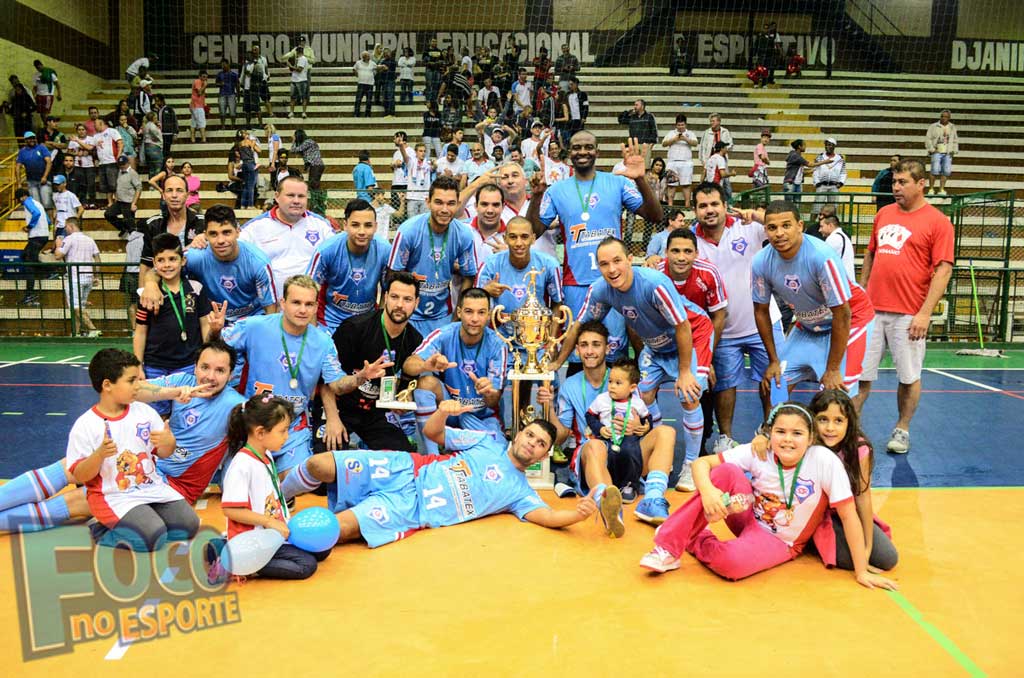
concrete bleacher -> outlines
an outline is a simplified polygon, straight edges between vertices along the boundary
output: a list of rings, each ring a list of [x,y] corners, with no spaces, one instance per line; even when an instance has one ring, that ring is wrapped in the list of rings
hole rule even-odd
[[[701,135],[711,112],[719,112],[736,142],[730,156],[735,192],[751,188],[747,174],[762,128],[773,130],[771,179],[779,189],[789,140],[805,138],[809,157],[820,151],[825,137],[836,136],[850,175],[844,192],[868,192],[876,173],[887,165],[892,152],[923,159],[925,131],[943,108],[950,108],[960,136],[960,149],[947,190],[952,194],[1009,189],[1024,197],[1019,168],[1024,164],[1024,82],[1017,78],[837,72],[830,80],[816,70],[766,89],[754,89],[743,73],[718,70],[698,70],[690,77],[669,77],[662,68],[587,68],[581,76],[581,87],[590,97],[589,129],[597,135],[600,147],[599,167],[608,171],[619,158],[619,145],[626,133],[615,117],[638,97],[644,97],[663,135],[672,127],[676,113],[687,113],[692,130]],[[402,129],[416,142],[422,129],[423,97],[418,94],[413,105],[397,105],[396,116],[384,117],[378,108],[370,119],[351,116],[356,87],[349,67],[318,67],[313,70],[312,102],[306,119],[285,117],[289,82],[284,68],[272,69],[271,89],[276,115],[271,119],[288,148],[294,130],[302,128],[319,143],[327,166],[323,181],[334,213],[354,192],[351,173],[359,150],[368,149],[380,187],[390,187],[393,132]],[[188,160],[201,180],[201,206],[234,201],[233,194],[216,192],[215,184],[226,179],[226,155],[234,137],[235,129],[220,129],[215,86],[211,83],[206,101],[211,104],[206,143],[188,142],[190,71],[157,72],[156,88],[176,110],[183,130],[173,148],[178,164]],[[35,326],[42,326],[41,317],[63,317],[63,297],[58,281],[45,282],[42,309],[14,309],[25,283],[0,279],[0,332],[12,330],[13,317],[35,317]],[[111,275],[100,280],[96,290],[105,289],[100,328],[112,331],[126,331],[126,301],[117,289],[117,276]],[[86,118],[88,105],[96,105],[104,115],[127,93],[123,81],[112,81],[64,115],[62,130],[69,133],[72,121]],[[98,242],[104,263],[123,259],[123,243],[97,210],[86,211],[85,228]],[[160,196],[146,187],[140,202],[140,219],[157,212]],[[0,249],[11,249],[24,235],[9,230],[0,234]],[[242,219],[260,214],[260,208],[240,211]],[[415,90],[424,88],[420,70]],[[476,133],[467,126],[467,141]],[[807,177],[804,190],[814,191]],[[933,198],[939,206],[949,199]]]

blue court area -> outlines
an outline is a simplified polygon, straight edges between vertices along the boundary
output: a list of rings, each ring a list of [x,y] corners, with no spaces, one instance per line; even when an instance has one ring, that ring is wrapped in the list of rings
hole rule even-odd
[[[991,487],[1024,485],[1024,457],[1016,452],[1016,443],[1024,414],[1024,370],[927,368],[924,375],[922,401],[912,425],[912,449],[909,455],[891,455],[883,450],[896,417],[896,373],[884,369],[865,406],[864,431],[881,451],[876,451],[874,478],[875,487]],[[84,364],[40,362],[0,364],[0,478],[9,478],[64,456],[68,431],[77,417],[96,401]],[[750,436],[759,422],[759,402],[752,382],[739,392],[734,431],[738,438]],[[681,421],[681,407],[669,391],[663,391],[659,397],[664,417],[674,426]],[[808,387],[796,393],[799,400],[808,400],[813,393]]]

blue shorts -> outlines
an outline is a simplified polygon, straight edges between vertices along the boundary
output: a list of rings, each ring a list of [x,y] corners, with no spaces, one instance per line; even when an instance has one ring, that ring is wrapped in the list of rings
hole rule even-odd
[[[716,383],[713,390],[719,392],[737,387],[748,380],[745,374],[744,355],[749,356],[751,365],[750,379],[760,382],[768,365],[768,356],[759,335],[755,333],[744,337],[729,338],[723,337],[714,352],[712,362],[716,375]],[[782,346],[784,338],[780,321],[773,324],[773,333],[776,347]]]
[[[614,485],[620,488],[631,482],[638,491],[642,491],[644,486],[642,475],[643,459],[639,436],[627,436],[620,445],[620,449],[617,453],[611,450],[611,441],[596,439],[605,445],[607,453],[607,467]],[[589,441],[584,439],[583,443],[570,460],[569,471],[571,482],[579,498],[589,495],[591,489],[588,485],[582,465],[582,449]]]
[[[168,369],[158,368],[145,364],[143,369],[146,380],[150,380],[174,374],[186,373],[187,374],[194,374],[195,365],[193,364],[177,369]],[[172,400],[161,400],[149,404],[162,417],[168,417],[171,412]]]
[[[641,373],[641,380],[639,387],[640,393],[647,393],[658,388],[660,384],[668,382],[674,385],[678,377],[678,354],[655,353],[645,345],[639,356],[639,366]],[[698,370],[696,351],[691,351],[690,369],[703,391],[707,390],[708,383],[707,374],[701,374]]]
[[[275,465],[279,473],[287,471],[303,463],[312,456],[312,431],[307,421],[306,425],[297,431],[293,427],[289,432],[289,436],[286,442],[279,451],[273,454]]]
[[[604,319],[603,323],[609,332],[607,362],[610,363],[619,358],[627,355],[629,346],[624,317],[616,311],[611,310]],[[575,285],[577,286],[565,286],[563,290],[564,302],[572,312],[574,321],[578,319],[584,303],[589,287]],[[579,363],[580,359],[574,351],[569,358],[569,362]]]
[[[930,173],[933,176],[951,176],[952,170],[952,156],[947,153],[936,153],[931,154]]]
[[[433,330],[442,329],[451,323],[451,317],[447,315],[436,318],[423,318],[414,314],[409,320],[412,325],[425,339]]]
[[[336,468],[336,480],[328,485],[327,506],[334,514],[351,509],[358,522],[361,534],[372,549],[400,539],[420,527],[417,490],[412,456],[403,452],[382,452],[359,450],[342,450],[333,452]]]
[[[826,368],[828,354],[830,349],[831,332],[812,332],[795,325],[779,350],[780,360],[787,362],[783,376],[789,386],[805,381],[818,383]],[[874,326],[874,318],[862,327],[852,326],[849,339],[840,366],[840,371],[843,376],[845,385],[850,396],[857,396],[865,350]]]

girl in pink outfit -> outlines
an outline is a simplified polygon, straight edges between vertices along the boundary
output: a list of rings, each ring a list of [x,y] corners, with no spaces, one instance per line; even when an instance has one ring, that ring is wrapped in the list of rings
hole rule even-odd
[[[742,445],[711,457],[700,457],[693,465],[693,477],[699,493],[671,516],[655,533],[655,548],[641,559],[640,565],[659,573],[680,568],[680,554],[688,551],[712,571],[727,579],[738,580],[782,564],[798,556],[830,509],[834,509],[840,518],[850,552],[856,581],[867,588],[897,589],[896,583],[869,570],[863,533],[846,469],[834,452],[814,443],[814,416],[801,404],[788,402],[774,408],[768,417],[769,452],[765,461],[760,460],[751,445]],[[722,542],[707,527],[708,523],[723,519],[736,538]],[[734,499],[751,497],[749,504]]]
[[[199,177],[193,174],[193,169],[190,162],[184,162],[181,167],[181,172],[186,181],[188,194],[186,202],[186,207],[196,209],[200,202],[199,190],[200,188],[200,181]]]

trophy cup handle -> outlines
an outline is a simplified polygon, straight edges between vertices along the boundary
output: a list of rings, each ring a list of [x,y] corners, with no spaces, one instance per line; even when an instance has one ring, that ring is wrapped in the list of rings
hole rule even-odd
[[[561,335],[554,337],[549,337],[547,344],[553,346],[562,342],[562,341],[567,334],[573,322],[573,315],[568,306],[562,304],[560,307],[560,316],[551,318],[561,324],[564,324],[564,330]]]
[[[505,324],[512,319],[508,314],[504,314],[504,305],[498,305],[493,308],[491,314],[491,325],[498,337],[508,346],[509,350],[514,350],[514,345],[512,339],[504,335],[499,329],[499,325]],[[505,319],[501,320],[501,315],[505,315]]]

